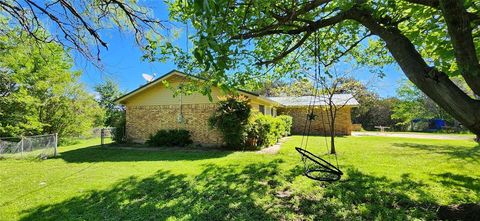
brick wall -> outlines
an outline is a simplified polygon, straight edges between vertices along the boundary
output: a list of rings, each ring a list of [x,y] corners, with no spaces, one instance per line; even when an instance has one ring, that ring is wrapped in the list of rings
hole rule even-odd
[[[308,112],[306,107],[289,107],[285,108],[278,108],[278,115],[282,114],[292,116],[293,119],[292,134],[302,134],[304,130],[306,116]],[[335,130],[337,135],[351,135],[351,107],[345,107],[338,110],[335,125]],[[324,130],[327,134],[330,132],[330,128],[328,125],[327,111],[317,107],[313,113],[318,116],[312,122],[310,133],[312,135],[324,135]],[[322,121],[322,116],[324,121]]]
[[[180,105],[147,105],[137,106],[127,105],[126,110],[126,127],[127,139],[133,142],[145,142],[150,135],[161,129],[185,129],[191,132],[193,143],[200,143],[204,145],[218,145],[222,144],[221,134],[214,129],[210,129],[208,125],[208,119],[216,108],[216,104],[182,104],[182,110],[185,121],[185,123],[180,123],[177,121],[180,110]]]

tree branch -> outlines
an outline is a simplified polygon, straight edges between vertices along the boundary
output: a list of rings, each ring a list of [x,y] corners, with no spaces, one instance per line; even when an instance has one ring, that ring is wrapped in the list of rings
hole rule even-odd
[[[307,32],[295,45],[288,49],[284,51],[277,56],[271,60],[263,61],[256,63],[258,65],[265,65],[269,64],[274,63],[282,59],[292,52],[298,48],[311,36],[311,32]]]
[[[330,26],[338,23],[346,19],[347,15],[350,13],[350,9],[345,11],[342,11],[331,17],[324,19],[320,19],[300,28],[288,30],[282,29],[274,29],[272,30],[268,28],[260,29],[256,31],[237,35],[232,37],[232,39],[248,39],[260,37],[264,36],[277,34],[296,35],[306,32],[313,32],[321,28]]]
[[[344,56],[353,49],[360,43],[365,39],[368,37],[372,36],[372,34],[370,33],[366,35],[362,37],[362,38],[355,42],[351,45],[345,51],[341,52],[338,56],[334,57],[331,61],[328,62],[323,64],[326,68],[327,67],[338,61],[338,59],[342,58]]]
[[[164,28],[163,21],[150,17],[147,11],[142,11],[140,6],[136,7],[135,2],[126,2],[119,0],[102,0],[98,1],[82,0],[75,1],[74,3],[70,0],[58,0],[46,2],[45,3],[33,0],[0,0],[0,9],[4,14],[8,16],[10,22],[16,22],[26,33],[37,41],[46,43],[54,41],[62,45],[66,48],[71,48],[78,51],[88,59],[93,61],[94,55],[90,52],[91,45],[89,40],[92,39],[97,52],[96,57],[98,61],[100,58],[100,47],[107,48],[107,44],[100,36],[98,30],[109,25],[116,25],[121,29],[125,27],[132,28],[135,32],[136,40],[138,44],[142,43],[143,34],[146,30],[150,30],[156,34],[161,35],[159,30]],[[39,18],[51,22],[60,33],[48,35],[48,31]],[[0,31],[8,30],[8,27],[0,27]],[[102,24],[104,22],[108,24]]]

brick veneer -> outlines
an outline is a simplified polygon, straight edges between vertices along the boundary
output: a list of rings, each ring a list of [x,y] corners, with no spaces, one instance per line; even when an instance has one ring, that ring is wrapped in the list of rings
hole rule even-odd
[[[150,135],[161,129],[185,129],[191,132],[193,142],[205,145],[218,145],[222,144],[221,134],[214,129],[210,129],[208,125],[208,119],[216,109],[216,104],[182,104],[182,110],[185,121],[185,123],[179,123],[178,118],[180,111],[180,105],[159,105],[131,106],[127,105],[126,109],[126,127],[127,139],[134,142],[145,142]]]
[[[306,107],[289,107],[287,108],[279,108],[278,111],[279,116],[280,114],[292,116],[293,119],[292,134],[302,134],[304,130],[306,116],[308,112]],[[335,124],[335,130],[337,135],[351,135],[351,110],[349,107],[345,107],[338,110],[336,119]],[[313,114],[317,115],[316,119],[312,123],[310,133],[312,135],[323,135],[326,130],[327,136],[330,131],[327,121],[327,112],[320,108],[316,108]],[[322,121],[322,115],[324,121]]]

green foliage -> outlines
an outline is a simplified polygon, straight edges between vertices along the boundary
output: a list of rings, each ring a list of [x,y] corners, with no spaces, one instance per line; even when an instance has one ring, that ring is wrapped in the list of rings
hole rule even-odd
[[[309,26],[309,22],[315,22],[319,18],[326,20],[354,7],[363,9],[380,22],[388,23],[389,18],[393,24],[388,24],[399,28],[400,32],[411,40],[426,61],[440,70],[452,76],[459,74],[459,69],[456,64],[453,49],[442,12],[439,8],[425,6],[404,1],[330,1],[305,11],[303,6],[311,1],[279,1],[259,0],[246,3],[241,3],[234,1],[215,1],[177,0],[169,2],[171,19],[184,22],[188,21],[197,30],[196,35],[191,37],[195,47],[193,53],[196,60],[203,70],[211,70],[215,71],[214,77],[224,77],[228,74],[222,70],[245,68],[241,75],[254,76],[262,72],[262,66],[251,68],[251,64],[266,60],[273,60],[291,47],[285,47],[301,41],[302,37],[307,37],[299,47],[287,56],[275,62],[274,74],[284,76],[288,74],[296,75],[301,66],[312,62],[313,52],[304,49],[310,48],[314,41],[315,34],[309,35],[302,33],[291,34],[287,32]],[[321,53],[319,59],[326,63],[333,61],[348,48],[367,35],[370,31],[359,23],[345,18],[346,20],[319,30],[321,40],[319,44]],[[376,37],[371,37],[366,43],[358,44],[345,54],[345,59],[354,59],[358,63],[369,67],[380,67],[394,62],[387,50],[383,41]],[[465,8],[473,14],[479,15],[479,5],[474,1],[465,1]],[[251,38],[243,38],[238,36],[243,33],[252,33],[257,37]],[[299,12],[290,18],[287,14],[294,11]],[[472,33],[479,33],[479,28],[475,26]],[[480,48],[480,43],[474,40],[476,49]],[[181,61],[180,53],[176,53],[175,57]],[[380,70],[375,68],[371,70],[377,72]],[[252,82],[258,78],[250,78]]]
[[[172,19],[190,24],[195,28],[195,35],[188,38],[194,43],[193,59],[189,60],[185,53],[168,53],[197,73],[210,73],[209,80],[214,81],[225,80],[233,85],[245,83],[255,86],[272,79],[285,78],[293,78],[313,72],[314,67],[330,68],[332,64],[343,61],[360,65],[381,76],[385,75],[381,68],[396,61],[411,79],[420,84],[423,91],[431,96],[460,121],[478,134],[478,129],[475,115],[477,107],[466,97],[453,91],[459,87],[451,84],[444,88],[434,86],[437,79],[442,83],[450,80],[439,76],[445,74],[451,77],[459,74],[463,75],[474,92],[480,90],[477,58],[480,54],[480,48],[478,19],[480,12],[478,1],[361,1],[348,0],[330,1],[310,1],[306,0],[280,1],[263,0],[249,1],[173,0],[169,4]],[[454,102],[438,94],[450,93],[463,102]],[[316,45],[321,53],[317,56],[313,49]],[[435,81],[424,81],[425,76]],[[437,76],[436,71],[443,72]],[[178,45],[175,50],[181,50]]]
[[[234,149],[257,149],[270,146],[276,143],[278,139],[289,134],[292,122],[292,118],[288,116],[274,117],[268,115],[264,115],[257,112],[251,114],[250,106],[245,98],[241,97],[228,97],[227,99],[219,102],[219,106],[216,111],[209,120],[211,126],[218,129],[222,134],[227,147]]]
[[[360,107],[365,104],[369,108],[364,112],[359,113],[354,108],[351,114],[356,117],[351,119],[355,123],[361,123],[363,128],[367,130],[377,130],[374,126],[387,126],[391,128],[391,130],[402,130],[403,128],[397,125],[400,120],[392,118],[394,106],[399,102],[397,98],[378,98],[373,100],[369,103],[361,103]]]
[[[240,149],[245,145],[246,139],[246,126],[251,112],[251,108],[248,100],[244,97],[240,96],[238,97],[228,97],[224,100],[218,102],[218,107],[211,117],[209,119],[209,125],[214,128],[218,129],[222,134],[227,147],[235,149]]]
[[[404,81],[397,91],[399,99],[399,101],[394,105],[393,110],[392,118],[400,120],[400,125],[409,125],[413,119],[429,119],[436,118],[443,119],[451,121],[452,117],[445,111],[441,108],[427,96],[417,88],[414,84],[409,81]]]
[[[187,130],[181,129],[177,129],[175,130],[160,130],[158,131],[154,134],[150,135],[149,139],[146,142],[147,145],[155,147],[183,147],[192,144],[191,136],[189,131]]]
[[[392,119],[392,110],[394,105],[398,100],[394,98],[382,98],[364,83],[350,77],[341,79],[341,83],[339,89],[338,88],[339,93],[350,93],[358,101],[360,105],[352,109],[352,122],[361,124],[364,129],[369,130],[375,130],[375,126],[388,126],[392,129],[395,127],[398,120]]]
[[[282,135],[285,136],[291,135],[291,130],[293,123],[293,118],[291,116],[285,115],[280,115],[275,118],[277,118],[283,121],[284,122],[285,130],[285,134]]]
[[[93,126],[100,125],[103,117],[103,112],[96,102],[93,96],[87,92],[83,85],[79,83],[80,72],[71,71],[73,63],[62,47],[55,43],[39,43],[27,37],[24,32],[21,36],[16,32],[12,31],[0,34],[0,136],[34,135],[44,133],[59,133],[59,137],[79,136],[87,133]]]
[[[125,129],[126,131],[126,117],[124,112],[121,112],[121,114],[118,119],[117,117],[115,120],[115,124],[113,125],[114,129],[112,135],[112,139],[115,143],[119,143],[119,144],[128,142],[127,141],[126,138]]]
[[[250,82],[245,88],[251,91],[255,91],[257,93],[262,95],[275,97],[282,96],[304,96],[313,95],[314,89],[312,82],[305,78],[295,79],[288,81],[279,80],[275,81],[267,80],[258,84],[255,84]]]
[[[254,113],[249,120],[249,123],[247,127],[247,137],[248,141],[247,143],[249,148],[257,149],[270,146],[274,144],[282,137],[287,135],[287,126],[288,116],[282,117],[273,117],[269,115],[265,115],[258,113]],[[291,116],[290,119],[291,122]]]
[[[113,126],[117,124],[117,121],[121,120],[123,113],[123,107],[115,103],[115,99],[120,98],[121,94],[117,83],[111,79],[108,79],[103,83],[95,86],[95,90],[99,95],[98,103],[99,103],[101,107],[105,110],[105,117],[104,126]]]

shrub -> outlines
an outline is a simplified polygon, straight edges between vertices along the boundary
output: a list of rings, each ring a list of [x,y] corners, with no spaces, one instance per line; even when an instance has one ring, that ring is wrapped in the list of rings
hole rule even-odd
[[[152,146],[161,146],[159,147],[168,146],[172,147],[174,146],[178,146],[183,147],[192,144],[191,136],[189,131],[183,129],[179,129],[177,130],[160,130],[155,133],[156,134],[150,135],[150,136],[148,140],[146,142],[147,145]]]
[[[112,140],[117,143],[126,143],[126,137],[125,132],[126,120],[125,115],[122,111],[122,113],[116,121],[115,121],[113,126],[115,127],[112,132]]]
[[[229,148],[237,149],[244,148],[247,136],[246,129],[251,112],[251,108],[247,98],[242,96],[238,97],[228,97],[224,100],[219,101],[219,105],[217,109],[209,119],[209,124],[212,128],[216,128],[221,132],[223,137],[226,144]]]
[[[270,146],[274,144],[282,137],[286,134],[287,126],[286,122],[280,118],[267,115],[259,114],[254,114],[249,121],[249,124],[247,128],[248,139],[247,143],[249,147],[257,149],[260,148]]]
[[[293,118],[291,116],[285,115],[280,115],[276,117],[281,120],[285,123],[285,134],[282,136],[287,136],[291,135],[291,130],[293,123]]]

